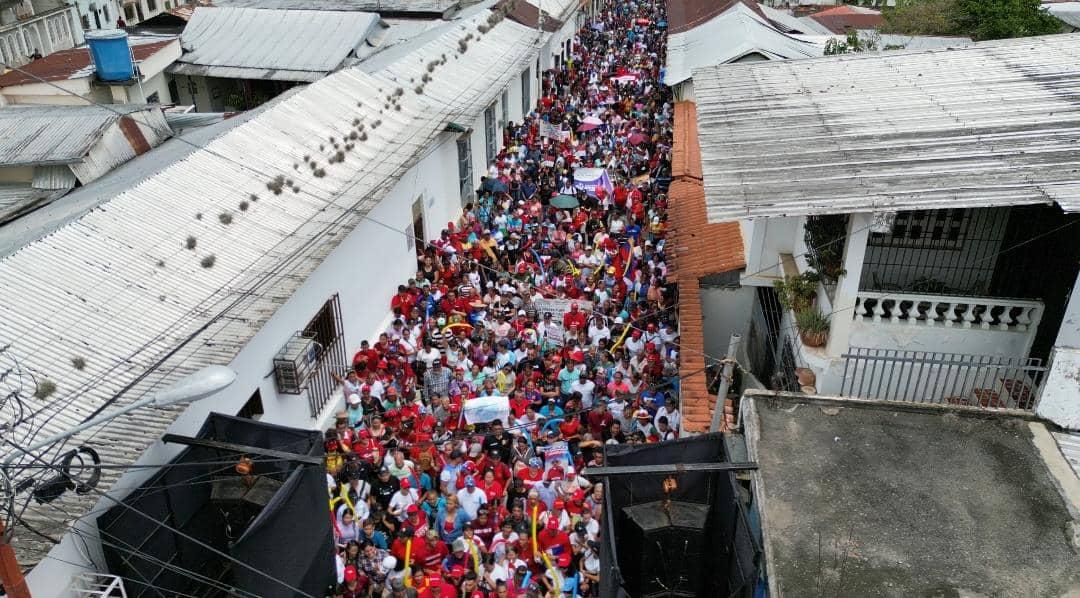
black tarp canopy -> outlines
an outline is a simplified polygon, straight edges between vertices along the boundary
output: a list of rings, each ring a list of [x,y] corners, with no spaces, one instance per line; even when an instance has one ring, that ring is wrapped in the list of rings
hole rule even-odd
[[[684,596],[751,597],[758,574],[759,549],[750,529],[734,471],[685,471],[675,475],[678,488],[667,497],[675,504],[674,526],[680,526],[678,509],[685,515],[697,515],[693,511],[704,510],[704,525],[700,524],[700,517],[686,517],[696,522],[673,528],[675,533],[642,534],[640,523],[643,506],[653,503],[660,505],[665,498],[663,483],[668,474],[641,474],[608,476],[605,481],[604,521],[601,534],[601,567],[600,596],[611,597],[658,595],[644,591],[652,578],[660,581],[652,587],[666,587],[665,596]],[[605,446],[605,463],[608,467],[727,462],[722,435],[716,432],[658,444]],[[643,556],[655,555],[654,562],[643,562]],[[701,529],[700,536],[689,532],[695,526]]]
[[[335,580],[332,531],[328,513],[325,469],[321,465],[247,454],[254,462],[254,474],[270,489],[261,500],[222,500],[222,488],[235,492],[241,481],[233,465],[242,455],[227,449],[190,445],[166,467],[97,519],[109,572],[124,577],[127,594],[133,598],[168,595],[234,595],[268,597],[291,597],[303,593],[321,597]],[[323,452],[321,433],[211,413],[196,438],[318,457]]]

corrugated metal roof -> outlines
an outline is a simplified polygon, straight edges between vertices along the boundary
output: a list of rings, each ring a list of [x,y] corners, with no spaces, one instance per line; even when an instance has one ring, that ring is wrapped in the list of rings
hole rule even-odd
[[[265,10],[252,8],[198,7],[182,34],[181,41],[184,55],[168,69],[170,73],[228,78],[243,78],[300,81],[313,81],[340,67],[345,59],[362,43],[379,19],[377,14],[351,11],[295,10]]]
[[[834,33],[822,24],[809,16],[804,16],[797,19],[802,26],[802,30],[807,34],[812,35],[835,35]]]
[[[48,203],[66,191],[66,189],[58,190],[36,188],[28,184],[0,183],[0,225],[7,222],[26,212]]]
[[[278,101],[264,112],[125,191],[0,260],[0,340],[26,371],[59,384],[55,395],[45,400],[27,398],[27,411],[40,410],[41,437],[69,428],[109,402],[126,386],[133,385],[112,406],[123,406],[205,365],[230,362],[258,330],[410,168],[447,123],[483,105],[513,73],[498,67],[532,62],[540,48],[521,35],[520,26],[504,20],[462,55],[437,69],[423,96],[406,90],[400,98],[402,110],[381,110],[395,84],[353,68],[337,72]],[[105,463],[132,463],[172,422],[183,407],[168,409],[144,409],[99,428],[92,441]],[[347,134],[355,117],[368,125],[368,140],[358,143],[343,165],[328,165],[323,179],[291,166],[310,154],[324,164],[333,151],[327,138]],[[63,533],[65,528],[53,520],[59,507],[78,517],[91,507],[96,496],[68,493],[53,504],[29,507],[24,518],[47,533]],[[195,213],[216,214],[238,204],[254,192],[261,198],[226,227],[215,218],[195,219]],[[32,565],[53,546],[20,533],[19,562]],[[267,176],[251,170],[292,177],[303,191],[276,196],[266,190]],[[437,49],[426,47],[414,59],[421,68]],[[79,372],[69,365],[73,356],[86,356],[88,366]],[[197,237],[196,251],[182,248],[187,234]],[[100,487],[111,487],[118,472],[110,469]],[[212,269],[199,266],[203,256],[216,256]],[[390,72],[413,72],[402,65]]]
[[[402,87],[406,94],[414,94],[417,86],[423,85],[423,97],[433,101],[437,110],[455,110],[457,117],[445,119],[470,122],[485,109],[506,86],[511,79],[515,79],[534,59],[538,48],[536,31],[505,18],[484,34],[477,29],[488,24],[491,10],[484,10],[479,14],[456,22],[452,25],[434,32],[432,37],[423,39],[423,43],[404,55],[398,55],[393,49],[373,57],[372,65],[385,64],[377,73]],[[469,36],[465,52],[461,52],[460,42]],[[480,87],[481,92],[470,95],[467,91]],[[432,72],[428,73],[428,66],[436,62],[443,63],[434,66]],[[424,83],[424,76],[430,77],[431,81]]]
[[[870,8],[846,5],[842,5],[809,15],[809,17],[821,24],[833,33],[844,34],[848,29],[861,30],[874,30],[885,24],[881,12]]]
[[[786,33],[794,33],[813,34],[823,32],[828,33],[827,29],[813,21],[814,27],[812,28],[788,11],[771,7],[765,4],[759,3],[758,7],[765,16],[780,30]]]
[[[949,50],[901,51],[703,68],[693,72],[710,222],[748,217],[1048,203],[1055,200],[1068,211],[1077,207],[1076,185],[1080,180],[1080,35],[1072,34],[982,43]]]
[[[1049,13],[1068,25],[1075,28],[1080,28],[1080,2],[1056,2],[1042,5]]]
[[[460,4],[459,0],[319,0],[314,2],[310,0],[214,0],[214,6],[258,8],[286,10],[366,11],[371,12],[439,14],[454,8]]]
[[[99,140],[105,129],[120,117],[115,111],[95,106],[8,106],[0,109],[0,166],[8,166],[75,163],[83,159],[92,146]],[[143,106],[112,106],[114,110],[128,114],[148,109]]]
[[[77,178],[68,165],[50,165],[48,166],[35,166],[33,173],[33,179],[31,185],[36,189],[67,190],[73,188],[77,182]]]
[[[1080,434],[1074,433],[1060,433],[1054,432],[1052,434],[1056,441],[1062,453],[1072,468],[1075,474],[1080,478]]]
[[[973,44],[973,39],[964,37],[924,36],[915,36],[892,34],[868,35],[864,32],[860,32],[860,37],[877,39],[881,51],[891,47],[898,49],[917,50],[927,50],[931,49],[963,46]]]
[[[523,0],[527,3],[547,14],[550,14],[564,22],[568,20],[569,15],[573,13],[576,8],[581,6],[580,0]]]
[[[0,76],[0,88],[28,84],[40,83],[41,78],[48,82],[90,77],[95,72],[87,47],[81,47],[55,52],[21,67],[18,71],[12,70]],[[143,61],[160,52],[170,44],[175,42],[175,38],[153,40],[142,39],[131,39],[131,48],[136,61]]]
[[[757,53],[771,60],[802,58],[821,56],[824,51],[823,45],[801,40],[782,32],[744,2],[735,2],[728,9],[709,20],[686,30],[669,36],[664,81],[666,85],[672,86],[691,78],[693,69],[704,66],[730,63],[751,54]]]

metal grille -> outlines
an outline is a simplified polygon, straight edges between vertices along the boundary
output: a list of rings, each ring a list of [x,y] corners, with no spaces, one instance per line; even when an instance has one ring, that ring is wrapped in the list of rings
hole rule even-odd
[[[485,125],[486,157],[487,164],[492,163],[495,159],[497,152],[495,109],[494,103],[484,111]]]
[[[747,352],[751,365],[751,371],[759,381],[774,390],[797,391],[799,387],[795,373],[796,363],[796,349],[789,335],[793,328],[782,326],[783,310],[775,290],[769,287],[758,287],[747,342]]]
[[[1037,403],[1038,390],[1047,370],[1041,359],[922,351],[909,351],[852,347],[846,355],[841,396],[916,403],[942,403],[980,407],[1034,410]]]
[[[304,330],[304,334],[313,335],[315,340],[322,348],[318,362],[308,381],[307,392],[311,417],[316,417],[326,405],[339,384],[332,375],[335,368],[341,369],[347,363],[347,357],[343,329],[339,296],[335,294],[324,305]]]
[[[457,154],[459,169],[459,184],[461,197],[463,204],[467,202],[472,198],[473,190],[473,172],[471,146],[471,140],[469,135],[465,134],[457,140]]]
[[[522,111],[523,118],[531,112],[531,68],[527,68],[521,73]]]
[[[988,295],[994,277],[996,262],[994,255],[1001,250],[1009,220],[1009,208],[912,211],[898,213],[889,233],[871,233],[867,245],[860,286],[863,291],[896,291],[927,294],[967,295]]]

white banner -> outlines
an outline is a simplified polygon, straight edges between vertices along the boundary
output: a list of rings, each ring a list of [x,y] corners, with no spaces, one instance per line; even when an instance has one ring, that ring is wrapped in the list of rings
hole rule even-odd
[[[465,401],[463,411],[465,420],[468,424],[485,423],[491,422],[497,419],[506,424],[508,420],[510,410],[508,397],[502,396],[490,396],[486,397],[479,397]]]
[[[545,121],[541,121],[539,124],[539,133],[541,137],[561,139],[562,131],[561,133],[560,127]]]
[[[540,317],[542,318],[544,313],[552,313],[553,319],[561,324],[563,315],[570,311],[571,304],[577,304],[580,311],[584,312],[587,316],[591,316],[593,305],[592,301],[569,299],[536,299],[532,302]]]

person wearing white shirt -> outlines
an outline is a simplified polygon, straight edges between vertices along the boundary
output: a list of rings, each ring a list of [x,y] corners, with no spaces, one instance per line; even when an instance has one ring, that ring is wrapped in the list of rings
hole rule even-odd
[[[588,378],[587,373],[581,372],[578,379],[571,384],[571,391],[580,393],[581,397],[581,407],[586,410],[591,409],[593,405],[593,397],[596,385],[593,381]]]
[[[658,422],[660,417],[666,417],[669,425],[670,429],[676,431],[680,430],[681,414],[678,408],[678,403],[677,399],[673,397],[668,399],[666,403],[658,409],[654,418],[654,425],[659,426]]]
[[[389,512],[401,521],[406,520],[406,510],[410,505],[419,503],[419,495],[417,491],[411,488],[411,484],[407,478],[400,481],[400,490],[393,495],[389,502]]]
[[[465,487],[457,491],[457,496],[459,504],[469,517],[471,519],[475,519],[480,506],[487,503],[486,494],[475,487],[475,479],[471,475],[466,477],[465,482]]]

